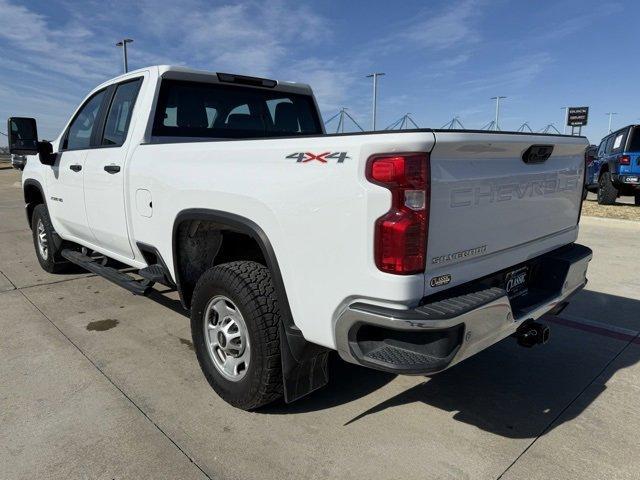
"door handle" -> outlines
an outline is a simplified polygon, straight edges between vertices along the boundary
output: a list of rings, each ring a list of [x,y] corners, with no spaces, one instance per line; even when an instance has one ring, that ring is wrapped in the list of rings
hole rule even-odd
[[[119,172],[121,168],[117,165],[107,165],[103,167],[105,171],[111,174],[114,174]]]
[[[78,172],[82,170],[82,165],[76,164],[72,165],[70,165],[70,169],[75,172]]]

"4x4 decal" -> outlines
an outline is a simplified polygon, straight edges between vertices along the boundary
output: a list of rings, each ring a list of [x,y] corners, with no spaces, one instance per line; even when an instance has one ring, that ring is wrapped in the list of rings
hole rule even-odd
[[[347,152],[326,152],[318,154],[307,152],[298,152],[287,155],[285,158],[290,159],[296,159],[296,163],[305,163],[313,161],[317,161],[321,163],[328,163],[329,160],[337,160],[337,163],[343,163],[345,159],[350,159]]]

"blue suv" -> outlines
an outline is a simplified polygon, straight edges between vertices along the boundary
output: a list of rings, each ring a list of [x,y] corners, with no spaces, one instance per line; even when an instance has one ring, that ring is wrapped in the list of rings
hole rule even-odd
[[[630,125],[605,136],[598,147],[596,158],[591,162],[587,162],[586,190],[597,191],[597,199],[599,204],[608,205],[614,204],[618,196],[635,196],[635,205],[640,205],[640,125]]]

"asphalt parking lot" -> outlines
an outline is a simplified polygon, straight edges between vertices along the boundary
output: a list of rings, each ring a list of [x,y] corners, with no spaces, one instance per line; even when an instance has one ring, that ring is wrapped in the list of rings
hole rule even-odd
[[[507,340],[433,378],[392,376],[332,360],[330,385],[310,397],[288,406],[281,404],[251,414],[237,410],[220,401],[203,378],[192,350],[188,320],[172,293],[138,298],[100,278],[86,274],[52,276],[39,269],[24,214],[18,172],[0,169],[0,477],[8,479],[161,479],[324,479],[401,478],[412,479],[627,479],[640,477],[640,279],[631,260],[640,249],[640,223],[583,216],[580,242],[594,249],[588,286],[559,317],[547,318],[552,330],[551,343],[528,351]]]

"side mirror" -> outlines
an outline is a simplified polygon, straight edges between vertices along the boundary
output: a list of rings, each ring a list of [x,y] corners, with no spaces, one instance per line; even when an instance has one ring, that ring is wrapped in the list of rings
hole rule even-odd
[[[37,127],[35,119],[24,117],[9,117],[8,122],[9,148],[10,153],[14,155],[39,155],[40,163],[51,166],[55,164],[56,156],[53,152],[53,148],[51,143],[46,141],[38,142]]]
[[[9,150],[11,154],[20,155],[35,155],[39,153],[37,130],[36,122],[34,118],[16,117],[10,117],[8,121]]]

